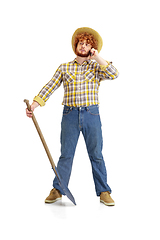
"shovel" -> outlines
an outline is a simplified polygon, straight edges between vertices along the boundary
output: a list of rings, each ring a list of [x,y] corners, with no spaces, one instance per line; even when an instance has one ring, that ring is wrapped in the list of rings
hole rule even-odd
[[[75,200],[73,196],[63,180],[60,176],[55,165],[50,152],[47,145],[40,128],[36,119],[33,113],[32,114],[32,119],[36,128],[40,138],[44,147],[50,162],[53,170],[54,170],[55,175],[56,175],[59,182],[60,187],[62,188],[66,196],[76,205]],[[28,100],[25,99],[24,101],[26,104],[29,111],[31,111],[31,107]]]

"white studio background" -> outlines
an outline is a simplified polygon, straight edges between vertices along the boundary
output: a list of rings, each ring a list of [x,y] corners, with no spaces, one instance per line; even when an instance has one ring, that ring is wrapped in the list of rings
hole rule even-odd
[[[131,1],[123,0],[76,1],[32,0],[25,1],[15,0],[0,1],[0,52],[1,106],[1,144],[0,179],[1,201],[0,208],[1,230],[3,240],[12,238],[21,239],[55,238],[82,239],[86,236],[98,238],[107,237],[111,239],[143,239],[147,237],[155,240],[160,238],[159,230],[160,198],[159,194],[160,126],[159,108],[160,102],[159,85],[159,57],[160,51],[159,44],[160,40],[159,29],[159,0],[148,1],[140,0]],[[90,163],[82,136],[80,137],[76,151],[71,179],[69,187],[78,205],[74,206],[65,196],[61,202],[50,205],[44,205],[44,200],[50,192],[54,175],[47,157],[31,119],[25,116],[25,105],[22,99],[27,98],[32,102],[33,98],[52,77],[59,65],[75,58],[71,45],[71,38],[74,31],[79,27],[84,26],[93,28],[101,34],[104,44],[100,55],[108,61],[113,61],[113,65],[119,70],[120,76],[114,81],[102,81],[100,88],[100,110],[103,130],[104,146],[103,152],[108,173],[108,183],[113,191],[112,196],[116,203],[116,207],[110,208],[100,204],[94,190]],[[45,107],[36,109],[35,114],[55,162],[57,164],[60,152],[60,126],[62,111],[63,85],[51,97]]]

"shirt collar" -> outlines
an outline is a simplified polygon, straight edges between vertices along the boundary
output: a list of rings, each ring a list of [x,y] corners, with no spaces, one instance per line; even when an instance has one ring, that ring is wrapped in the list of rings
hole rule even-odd
[[[91,60],[89,59],[85,61],[81,64],[84,65],[92,63],[91,62]],[[79,64],[77,60],[76,61],[76,57],[73,61],[73,63],[78,63]]]

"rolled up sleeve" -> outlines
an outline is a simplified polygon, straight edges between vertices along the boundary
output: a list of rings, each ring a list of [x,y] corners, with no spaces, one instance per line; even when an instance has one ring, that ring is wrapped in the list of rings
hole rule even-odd
[[[98,73],[100,78],[100,81],[105,80],[112,80],[116,79],[119,75],[119,73],[117,69],[109,62],[106,62],[109,64],[105,65],[99,65],[99,69]]]

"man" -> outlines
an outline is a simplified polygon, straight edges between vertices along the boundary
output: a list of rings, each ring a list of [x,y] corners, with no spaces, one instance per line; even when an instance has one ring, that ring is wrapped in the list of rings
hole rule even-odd
[[[112,80],[118,77],[118,71],[111,63],[106,61],[100,57],[99,53],[103,44],[101,36],[93,29],[84,27],[86,28],[78,28],[74,33],[72,37],[72,48],[76,55],[75,59],[69,63],[61,64],[50,81],[46,84],[35,98],[31,106],[32,111],[39,106],[44,106],[46,102],[54,91],[63,83],[64,89],[64,94],[63,103],[64,107],[61,128],[61,155],[57,167],[59,173],[67,185],[68,185],[70,177],[74,155],[80,132],[83,134],[91,163],[94,182],[97,196],[100,196],[100,201],[109,206],[116,205],[110,195],[111,189],[107,183],[107,173],[102,153],[102,138],[101,123],[99,113],[98,91],[101,80],[107,79]],[[48,196],[45,200],[46,203],[52,203],[62,198],[64,193],[60,186],[56,176],[53,182],[53,188]],[[32,112],[26,109],[26,113],[28,117],[32,117]]]

